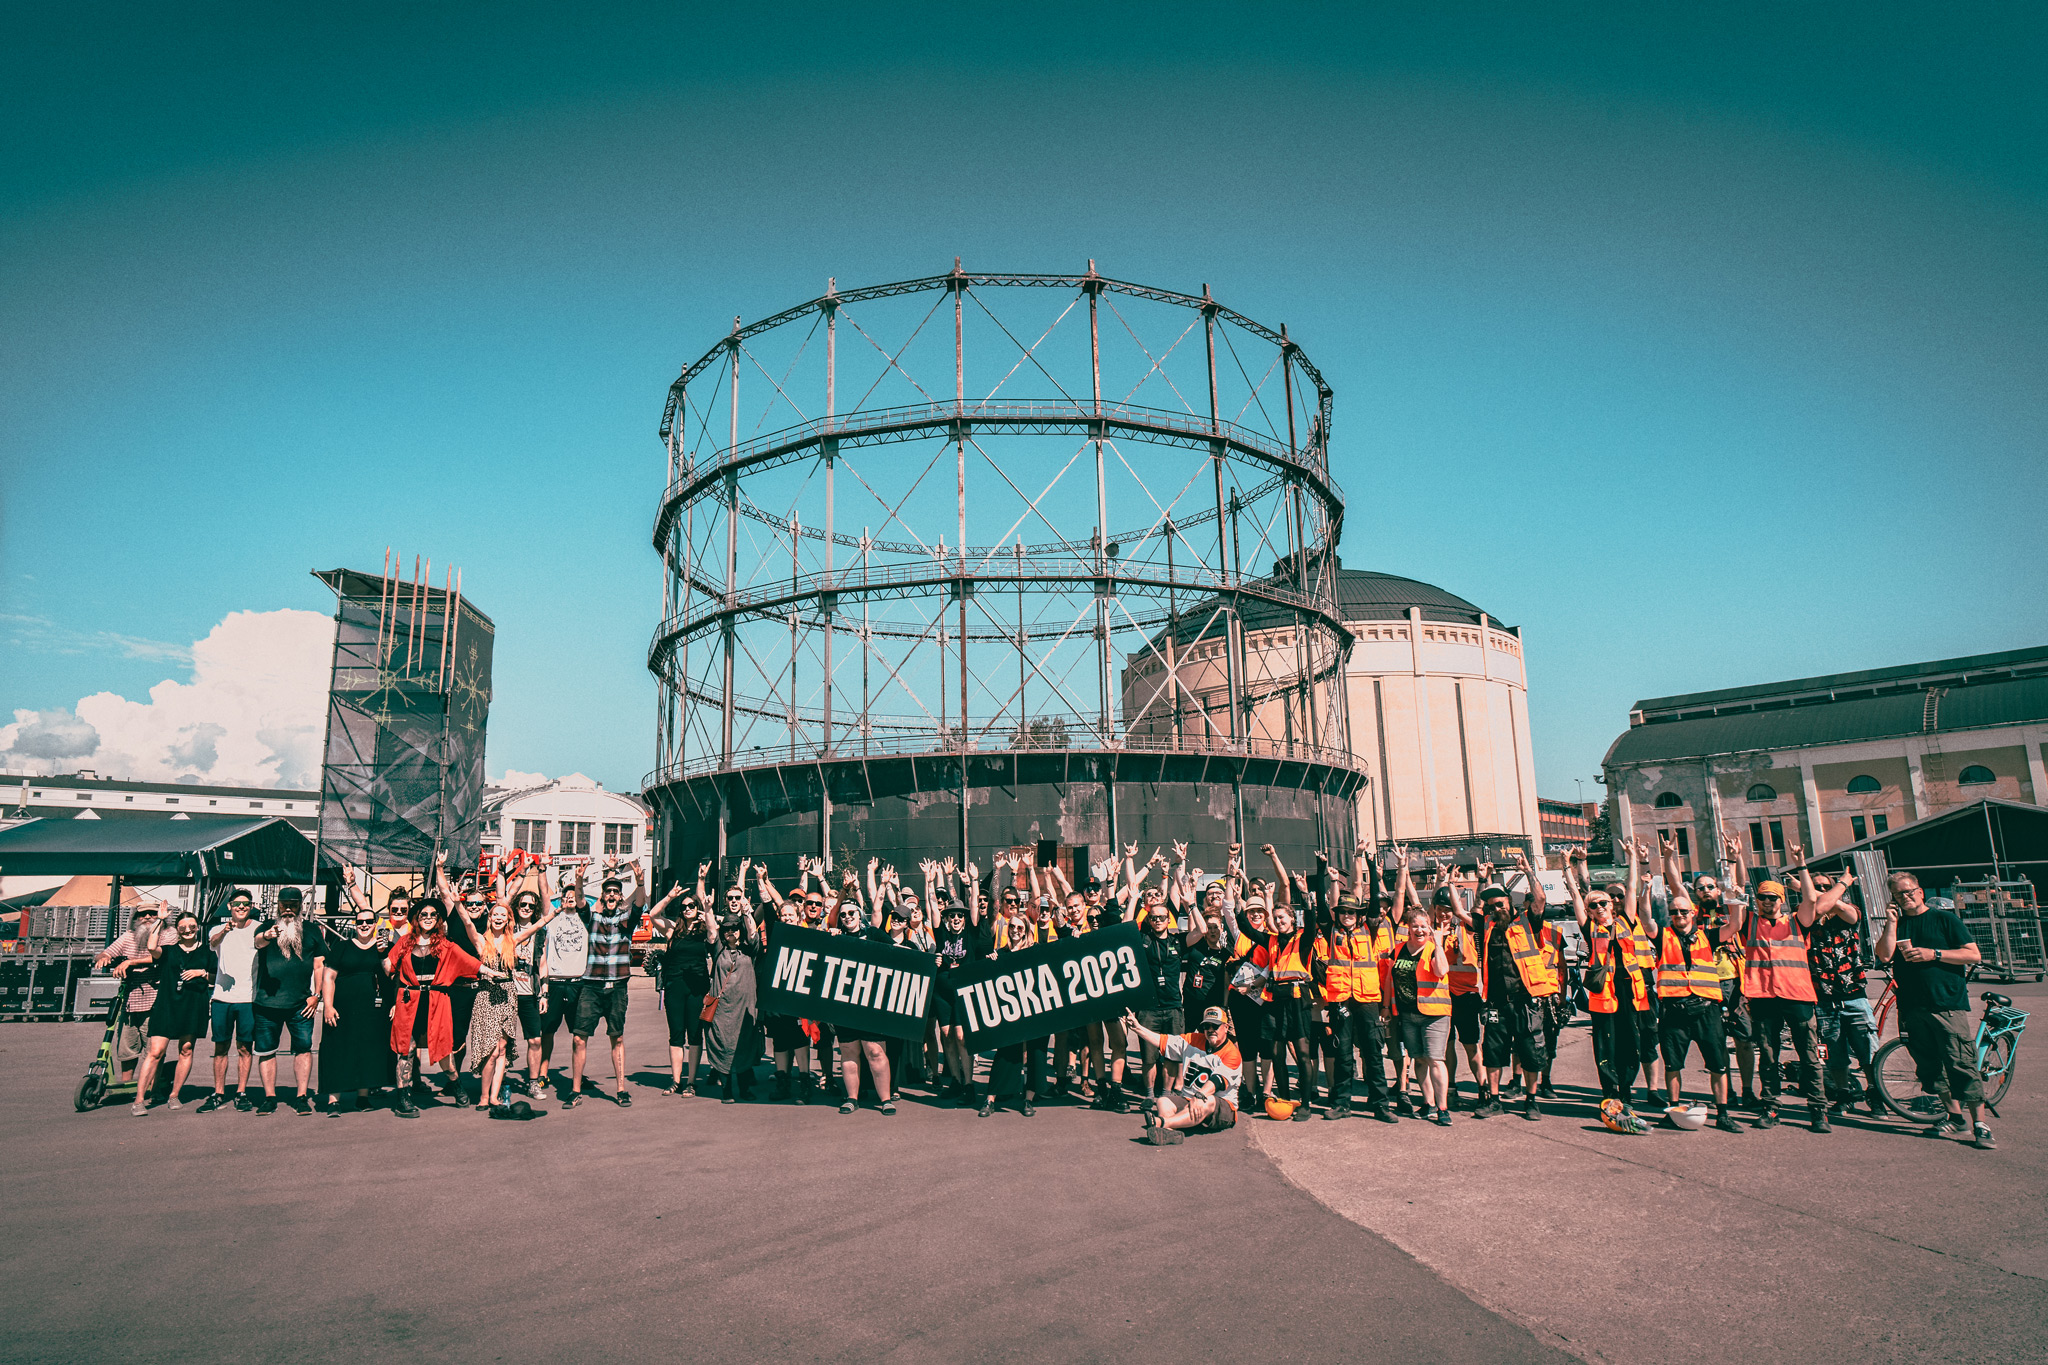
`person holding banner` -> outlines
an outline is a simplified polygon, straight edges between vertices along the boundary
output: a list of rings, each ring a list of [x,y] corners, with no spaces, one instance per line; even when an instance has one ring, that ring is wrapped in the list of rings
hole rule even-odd
[[[894,1117],[897,1110],[891,1079],[891,1067],[882,1035],[858,1030],[842,1024],[838,1028],[840,1072],[845,1094],[839,1109],[840,1115],[851,1115],[859,1108],[863,1062],[871,1079],[881,1114]],[[887,930],[867,924],[864,909],[856,899],[841,901],[838,908],[839,934],[847,938],[885,944],[896,941]]]
[[[1027,1118],[1035,1116],[1034,1099],[1044,1085],[1044,1060],[1049,1038],[1041,1037],[1012,1043],[995,1049],[987,1087],[978,1110],[979,1117],[989,1118],[1000,1105],[1001,1096],[1019,1094],[1018,1113]],[[1014,895],[995,923],[996,955],[1028,949],[1038,945],[1037,927],[1024,914]]]
[[[948,976],[972,958],[988,957],[994,953],[994,933],[981,927],[978,889],[970,882],[971,904],[952,897],[944,905],[934,948],[939,971],[933,992],[933,1017],[939,1033],[944,1062],[951,1068],[954,1080],[951,1098],[963,1104],[973,1099],[973,1062],[965,1048],[964,1023],[955,991],[948,985]],[[939,867],[928,859],[924,865],[928,892]],[[948,1097],[942,1089],[940,1099]]]
[[[763,948],[750,910],[741,896],[739,913],[720,921],[720,946],[713,963],[714,1011],[706,1035],[705,1052],[724,1103],[735,1103],[743,1092],[751,1096],[753,1067],[760,1054],[760,1038],[754,958]]]
[[[1218,1006],[1205,1010],[1200,1032],[1162,1036],[1144,1027],[1133,1013],[1125,1012],[1124,1025],[1143,1045],[1159,1049],[1168,1062],[1179,1066],[1174,1086],[1145,1116],[1145,1140],[1152,1145],[1179,1145],[1187,1132],[1220,1132],[1234,1126],[1238,1112],[1233,1100],[1242,1082],[1242,1057],[1236,1044],[1231,1040],[1227,1013]]]

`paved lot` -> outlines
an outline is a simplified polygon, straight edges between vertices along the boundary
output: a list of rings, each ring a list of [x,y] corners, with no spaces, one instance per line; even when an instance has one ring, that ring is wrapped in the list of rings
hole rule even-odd
[[[1996,1130],[1997,1153],[1929,1140],[1900,1122],[1852,1116],[1824,1137],[1795,1122],[1738,1136],[1658,1127],[1642,1137],[1617,1136],[1600,1125],[1588,1034],[1583,1024],[1568,1033],[1554,1077],[1577,1101],[1553,1105],[1544,1121],[1459,1116],[1448,1133],[1420,1124],[1251,1124],[1254,1139],[1288,1177],[1335,1210],[1390,1239],[1472,1296],[1564,1349],[1591,1361],[1755,1362],[1794,1359],[1805,1365],[1879,1361],[2037,1362],[2048,1358],[2048,1142],[2043,1142],[2048,1066],[2039,1027],[2031,1031]],[[2030,984],[2000,989],[2048,1026],[2048,989]]]
[[[2021,1069],[1992,1155],[1853,1120],[1828,1138],[1805,1132],[1609,1135],[1583,1103],[1538,1123],[1460,1118],[1450,1133],[1416,1123],[1247,1123],[1235,1133],[1159,1150],[1133,1142],[1136,1120],[1047,1105],[1034,1120],[909,1105],[899,1117],[667,1098],[647,1089],[626,1112],[596,1101],[522,1125],[445,1107],[408,1123],[381,1112],[340,1117],[69,1110],[69,1092],[99,1032],[85,1025],[0,1025],[0,1141],[13,1156],[0,1247],[9,1311],[0,1360],[285,1360],[406,1355],[429,1360],[568,1358],[662,1350],[699,1360],[1204,1360],[1223,1356],[1431,1361],[1890,1359],[2034,1361],[2048,1313],[2048,1238],[2043,1232],[2042,1068]],[[650,992],[636,986],[631,1059],[651,1087],[666,1056]],[[1569,1035],[1559,1082],[1591,1082],[1583,1028]]]
[[[522,1125],[447,1107],[407,1122],[381,1112],[337,1118],[159,1111],[138,1120],[121,1107],[75,1116],[68,1096],[98,1034],[89,1025],[0,1025],[0,1142],[11,1155],[0,1258],[8,1310],[0,1357],[10,1361],[201,1360],[583,1360],[657,1353],[700,1361],[1203,1361],[1227,1355],[1274,1360],[1351,1359],[1369,1339],[1377,1356],[1438,1362],[1563,1362],[1569,1358],[1469,1300],[1426,1267],[1287,1184],[1240,1132],[1163,1150],[1133,1142],[1137,1120],[1047,1105],[1034,1120],[909,1105],[897,1116],[667,1098],[646,1090],[630,1111],[593,1102]],[[636,991],[634,1063],[666,1061],[651,997]],[[1358,1292],[1370,1293],[1370,1327],[1357,1311]]]

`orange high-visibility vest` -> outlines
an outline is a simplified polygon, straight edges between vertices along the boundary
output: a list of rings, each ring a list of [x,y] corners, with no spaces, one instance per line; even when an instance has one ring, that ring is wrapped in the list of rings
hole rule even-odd
[[[1743,993],[1751,999],[1764,998],[1817,1002],[1811,977],[1806,938],[1797,922],[1789,917],[1780,925],[1753,915],[1745,925],[1745,959],[1743,971]]]
[[[1606,966],[1610,969],[1599,991],[1588,990],[1588,1008],[1593,1013],[1615,1013],[1618,1009],[1618,994],[1615,982],[1616,968],[1610,949],[1619,947],[1619,970],[1634,976],[1638,1008],[1646,1008],[1656,974],[1656,956],[1640,925],[1631,926],[1625,921],[1618,921],[1609,931],[1603,932],[1588,925],[1588,967]]]
[[[1416,962],[1417,1012],[1424,1016],[1441,1016],[1451,1012],[1451,991],[1447,975],[1436,971],[1434,944],[1424,946]],[[1393,963],[1405,941],[1380,961],[1384,999],[1390,1009],[1398,1013],[1397,996],[1392,984]]]
[[[1447,940],[1446,955],[1450,962],[1449,983],[1451,994],[1458,995],[1479,993],[1481,982],[1477,951],[1468,931],[1460,926],[1452,939]]]
[[[1517,971],[1531,998],[1542,998],[1557,994],[1560,988],[1560,974],[1550,965],[1542,943],[1532,941],[1526,926],[1518,919],[1507,924],[1506,936]],[[1488,963],[1491,935],[1495,926],[1489,918],[1482,937],[1479,955],[1479,965],[1481,986],[1488,999],[1492,999]]]
[[[1661,949],[1657,970],[1657,993],[1662,998],[1677,998],[1691,995],[1717,1002],[1723,999],[1719,974],[1704,930],[1696,928],[1691,945],[1691,960],[1689,965],[1682,950],[1682,941],[1676,931],[1668,927],[1662,931]]]
[[[1381,924],[1375,932],[1355,931],[1349,934],[1337,931],[1318,941],[1315,955],[1327,964],[1324,998],[1329,1003],[1352,1001],[1377,1004],[1382,998],[1378,962],[1392,951],[1392,935],[1390,926]]]

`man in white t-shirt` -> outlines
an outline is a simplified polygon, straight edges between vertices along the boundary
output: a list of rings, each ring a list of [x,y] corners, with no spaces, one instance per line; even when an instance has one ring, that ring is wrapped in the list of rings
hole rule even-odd
[[[228,1104],[227,1087],[230,1042],[237,1043],[240,1061],[235,1106],[246,1112],[255,1106],[249,1087],[254,1075],[253,1051],[256,931],[252,918],[253,896],[247,889],[235,888],[228,897],[228,918],[214,927],[208,938],[219,959],[211,1005],[211,1033],[214,1043],[215,1092],[198,1108],[204,1114]]]
[[[545,984],[539,995],[541,1042],[541,1075],[545,1085],[554,1037],[561,1024],[573,1026],[588,966],[589,946],[588,910],[585,904],[578,874],[573,868],[564,879],[558,904],[563,913],[555,915],[538,934],[543,941],[539,956]],[[575,1094],[565,1081],[565,1099]]]

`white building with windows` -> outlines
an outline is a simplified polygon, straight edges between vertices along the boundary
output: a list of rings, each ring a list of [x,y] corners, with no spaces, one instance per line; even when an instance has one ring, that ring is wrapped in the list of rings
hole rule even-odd
[[[552,780],[513,774],[508,785],[488,787],[484,797],[482,852],[499,855],[517,849],[546,854],[557,864],[581,865],[586,871],[586,890],[594,895],[606,859],[638,862],[644,877],[652,874],[648,808],[635,796],[609,791],[592,779],[579,773]]]

